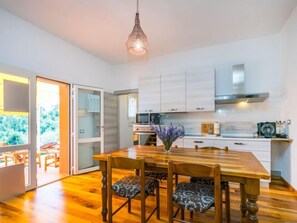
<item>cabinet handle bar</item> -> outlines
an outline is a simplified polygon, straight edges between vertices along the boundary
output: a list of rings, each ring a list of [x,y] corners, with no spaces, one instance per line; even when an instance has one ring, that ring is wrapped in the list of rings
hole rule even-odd
[[[247,145],[244,143],[239,143],[235,142],[234,144],[237,145]]]

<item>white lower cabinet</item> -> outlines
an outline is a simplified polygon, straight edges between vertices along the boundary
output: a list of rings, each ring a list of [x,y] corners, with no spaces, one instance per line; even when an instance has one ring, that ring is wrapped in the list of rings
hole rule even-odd
[[[269,173],[271,173],[271,140],[265,140],[249,139],[245,140],[245,139],[239,140],[235,139],[217,138],[211,139],[204,137],[194,137],[187,136],[179,139],[174,142],[173,147],[176,146],[190,149],[194,149],[196,146],[201,147],[207,147],[209,146],[214,147],[223,148],[227,146],[229,150],[233,151],[252,152],[257,159],[259,160],[262,165],[267,171]],[[261,187],[269,187],[270,180],[261,180]],[[162,141],[157,137],[157,145],[162,145]]]
[[[227,146],[231,151],[235,151],[252,152],[254,155],[268,172],[271,173],[271,140],[264,141],[255,139],[243,140],[221,138],[217,138],[211,139],[203,137],[189,137],[187,136],[183,138],[183,147],[191,149],[197,147],[195,146],[202,147],[206,147],[210,146],[214,147],[223,148]],[[261,180],[261,187],[269,187],[270,180]]]
[[[172,147],[180,147],[180,148],[184,147],[183,138],[181,138],[177,139],[177,140],[173,142]]]
[[[212,146],[212,147],[216,145],[216,141],[215,140],[207,139],[197,138],[191,137],[187,138],[189,137],[185,137],[183,138],[184,142],[182,143],[184,143],[183,147],[186,148],[195,148],[196,146],[201,147],[205,147]]]
[[[177,140],[173,142],[172,147],[180,147],[180,148],[184,147],[183,143],[184,139],[182,138],[181,138],[177,139]],[[159,146],[163,145],[162,141],[158,138],[160,137],[157,137],[157,146]]]
[[[223,139],[225,140],[217,140],[217,147],[224,147],[226,146],[232,151],[252,152],[254,155],[260,162],[265,169],[266,169],[268,173],[271,173],[271,141],[262,141],[254,139],[252,140],[237,140],[231,139],[233,140],[229,140]],[[270,184],[271,180],[261,180],[261,186],[264,187],[269,187],[269,182]]]

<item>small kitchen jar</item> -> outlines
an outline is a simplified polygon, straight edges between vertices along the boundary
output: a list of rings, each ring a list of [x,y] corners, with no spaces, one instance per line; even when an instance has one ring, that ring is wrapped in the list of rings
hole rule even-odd
[[[219,136],[220,134],[220,123],[218,122],[214,122],[214,135]]]

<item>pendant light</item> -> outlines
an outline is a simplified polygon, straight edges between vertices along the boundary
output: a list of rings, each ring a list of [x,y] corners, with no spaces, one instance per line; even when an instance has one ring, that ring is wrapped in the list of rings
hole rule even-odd
[[[133,55],[139,56],[144,55],[148,52],[148,43],[147,38],[142,29],[140,25],[139,14],[138,7],[139,9],[139,4],[138,0],[137,1],[137,9],[135,19],[135,24],[133,29],[127,40],[126,44],[128,52]]]

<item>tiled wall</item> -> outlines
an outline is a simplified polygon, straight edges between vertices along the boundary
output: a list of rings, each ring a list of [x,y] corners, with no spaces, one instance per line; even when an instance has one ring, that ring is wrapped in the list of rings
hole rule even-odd
[[[191,133],[196,134],[201,132],[200,125],[201,127],[201,122],[221,122],[221,133],[245,133],[252,134],[257,132],[257,128],[256,123],[261,122],[269,121],[273,122],[280,119],[280,109],[278,100],[267,99],[265,102],[261,103],[241,104],[219,105],[216,106],[216,111],[212,112],[183,113],[162,114],[163,124],[182,124],[185,128],[186,133]]]

